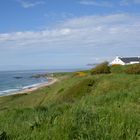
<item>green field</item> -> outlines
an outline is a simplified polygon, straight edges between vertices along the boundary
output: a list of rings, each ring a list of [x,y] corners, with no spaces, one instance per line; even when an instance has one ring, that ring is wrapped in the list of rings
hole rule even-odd
[[[73,73],[58,74],[54,75],[60,80],[58,82],[51,86],[40,89],[30,94],[17,95],[6,97],[0,97],[0,140],[8,139],[13,140],[140,140],[140,75],[127,74],[123,73],[116,73],[106,74],[92,75],[87,71],[87,75],[83,76],[77,76]]]

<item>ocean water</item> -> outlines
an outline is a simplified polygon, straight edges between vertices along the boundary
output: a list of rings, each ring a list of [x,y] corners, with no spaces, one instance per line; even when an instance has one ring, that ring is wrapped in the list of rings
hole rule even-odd
[[[47,72],[42,70],[41,70],[39,71],[10,71],[0,72],[0,96],[3,96],[13,94],[15,92],[21,91],[21,90],[36,86],[40,84],[45,83],[47,82],[47,78],[32,78],[30,77],[36,74],[43,74]]]
[[[38,74],[54,73],[59,72],[71,72],[83,70],[87,70],[84,68],[81,68],[77,69],[58,69],[42,70],[32,70],[26,71],[28,70],[24,71],[0,71],[0,96],[11,95],[16,92],[21,91],[21,90],[29,88],[34,87],[43,83],[44,83],[48,82],[47,78],[31,78],[31,76]]]

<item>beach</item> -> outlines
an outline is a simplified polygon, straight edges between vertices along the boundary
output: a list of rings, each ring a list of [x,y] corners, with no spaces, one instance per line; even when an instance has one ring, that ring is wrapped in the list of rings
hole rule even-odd
[[[35,86],[26,88],[20,91],[17,91],[3,96],[7,96],[19,94],[26,94],[24,93],[28,94],[32,93],[32,92],[41,88],[46,87],[52,85],[58,81],[58,79],[56,78],[49,78],[47,82],[38,84]]]

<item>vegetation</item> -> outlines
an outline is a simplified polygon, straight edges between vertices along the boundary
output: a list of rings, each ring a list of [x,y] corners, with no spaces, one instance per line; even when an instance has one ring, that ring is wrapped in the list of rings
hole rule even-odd
[[[82,72],[87,74],[84,76],[78,76],[73,73],[60,73],[55,75],[59,80],[58,82],[51,86],[43,88],[33,92],[32,94],[15,95],[6,97],[0,97],[0,140],[24,140],[22,139],[29,140],[140,140],[140,85],[139,87],[140,80],[140,75],[120,73],[103,74],[99,74],[91,75],[90,72]],[[113,66],[113,71],[117,72],[114,67]],[[112,72],[112,66],[111,69]]]
[[[111,68],[111,73],[120,73],[133,74],[140,74],[140,64],[134,64],[132,65],[128,65],[124,66],[118,65],[112,65]]]
[[[98,65],[94,68],[92,69],[91,74],[106,74],[110,73],[110,68],[108,64],[108,62],[103,62],[105,63],[102,63]]]
[[[128,67],[125,71],[126,73],[131,74],[140,74],[140,64],[132,64],[134,65],[129,65]]]
[[[77,76],[81,76],[80,77],[86,76],[86,73],[81,71],[82,72],[77,72],[73,75]]]
[[[121,73],[125,73],[125,70],[127,66],[117,65],[112,65],[111,67],[110,65],[111,71],[111,73],[120,74]]]

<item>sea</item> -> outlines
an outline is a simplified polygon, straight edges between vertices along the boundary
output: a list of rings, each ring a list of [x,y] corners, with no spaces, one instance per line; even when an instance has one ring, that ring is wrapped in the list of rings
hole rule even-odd
[[[29,88],[34,87],[43,83],[47,83],[48,82],[47,78],[42,78],[44,77],[38,78],[32,77],[33,75],[40,74],[44,74],[47,72],[44,70],[30,70],[28,71],[0,71],[0,96],[2,96],[9,95],[22,90]]]
[[[39,78],[32,77],[33,75],[40,74],[52,73],[61,72],[71,72],[81,70],[83,69],[53,69],[51,70],[32,70],[16,71],[0,71],[0,96],[4,96],[11,95],[18,92],[23,90],[26,89],[30,88],[35,87],[41,84],[49,82],[48,81],[48,79],[46,78],[41,77]]]

